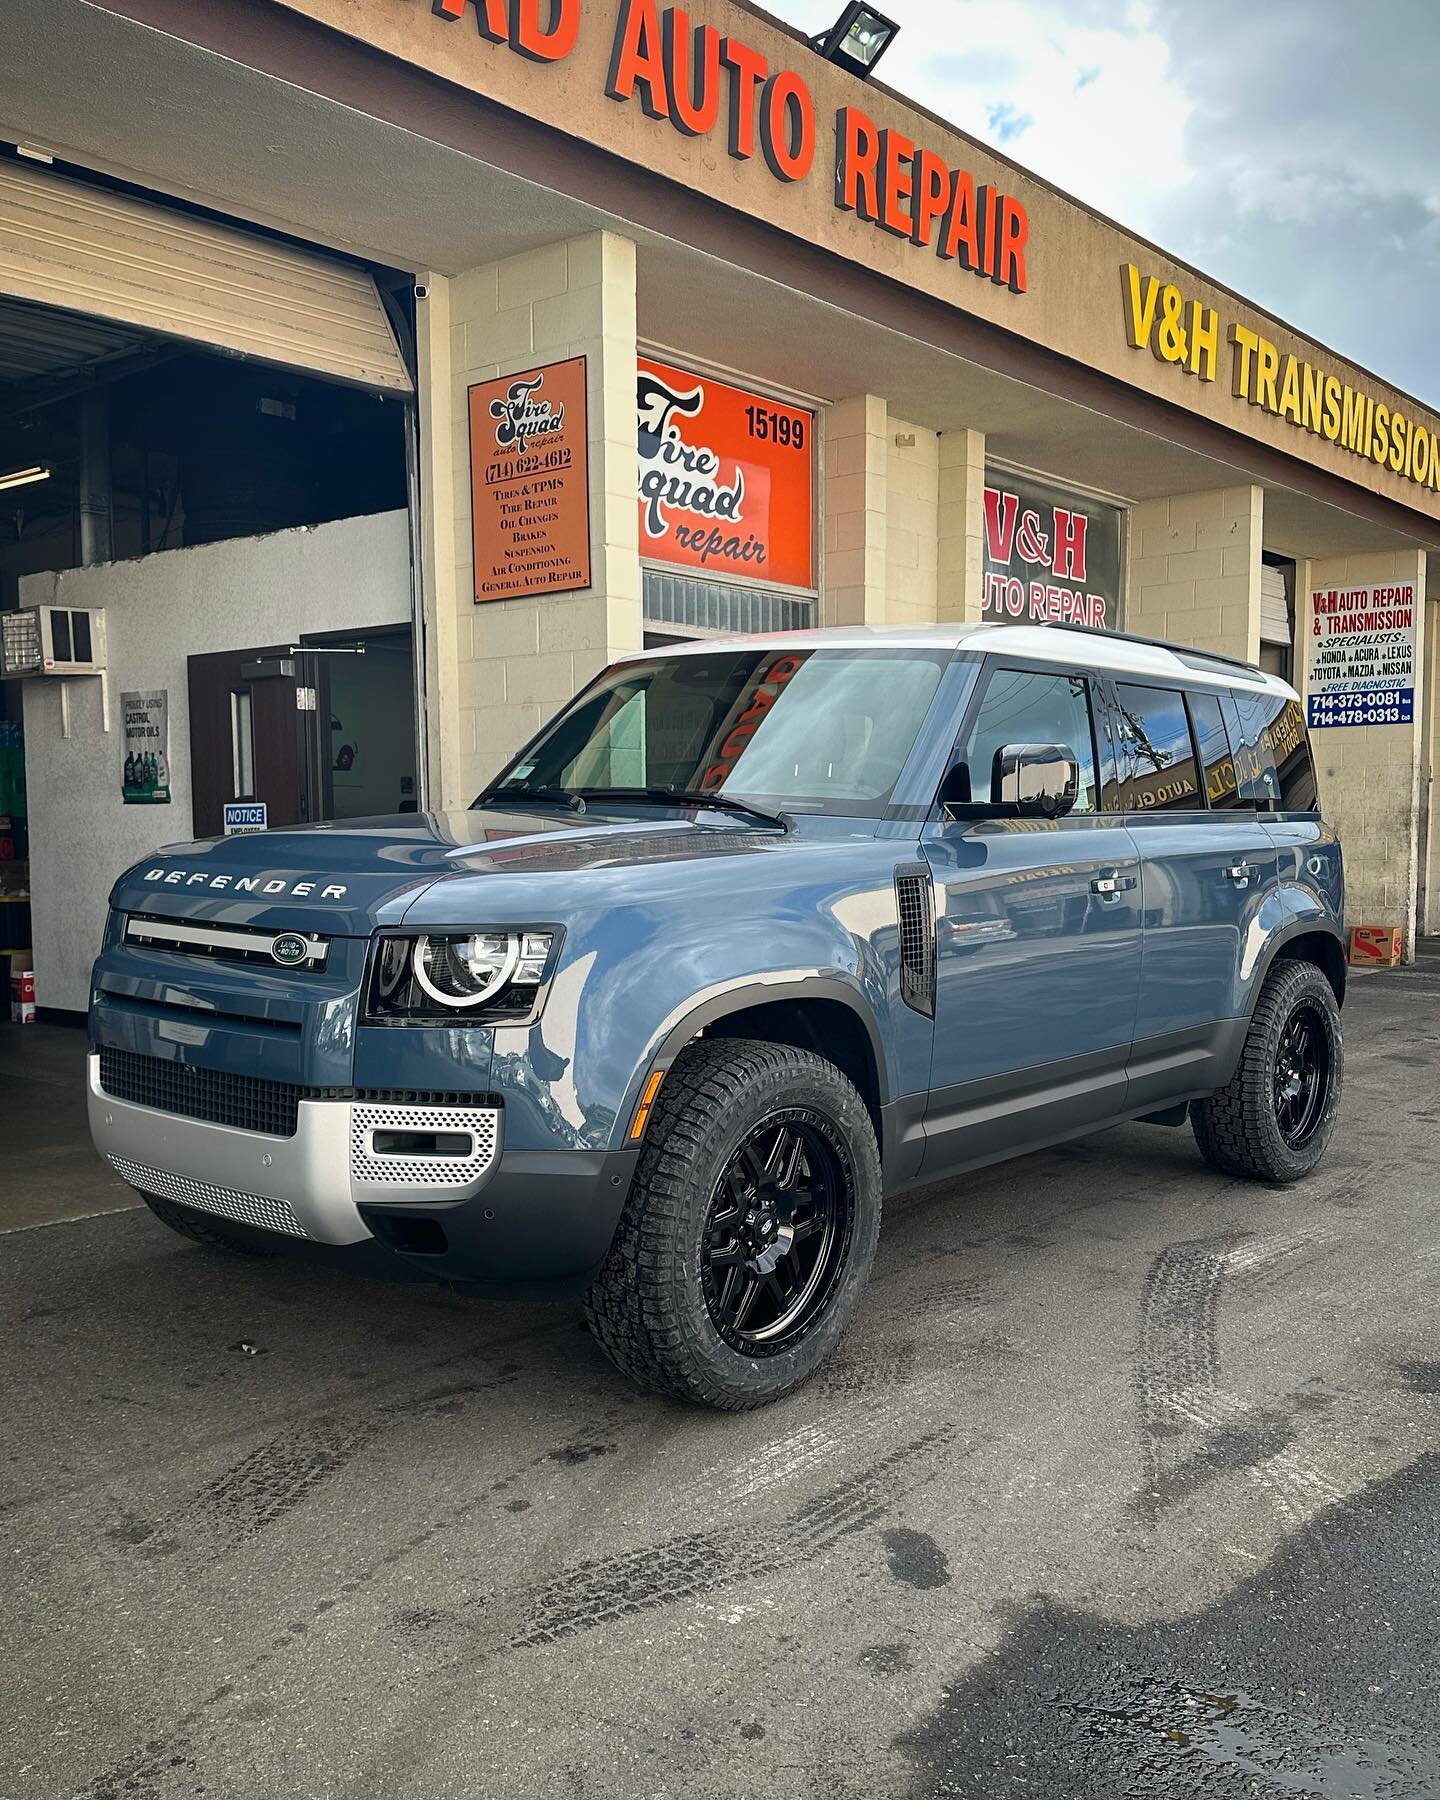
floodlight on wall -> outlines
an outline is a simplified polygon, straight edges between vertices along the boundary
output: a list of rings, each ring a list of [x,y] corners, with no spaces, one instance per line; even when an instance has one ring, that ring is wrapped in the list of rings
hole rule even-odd
[[[17,488],[50,479],[54,469],[47,465],[34,465],[0,474],[0,490]]]
[[[834,27],[810,39],[810,47],[828,60],[848,70],[862,80],[867,79],[898,33],[899,25],[872,7],[850,0]]]

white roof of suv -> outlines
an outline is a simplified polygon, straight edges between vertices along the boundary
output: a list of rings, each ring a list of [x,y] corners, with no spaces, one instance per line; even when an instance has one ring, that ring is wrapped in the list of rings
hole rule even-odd
[[[693,640],[666,645],[617,660],[628,661],[660,655],[702,655],[729,647],[769,646],[778,649],[832,649],[939,648],[1060,663],[1071,666],[1220,688],[1244,686],[1298,699],[1290,685],[1250,664],[1199,649],[1114,633],[1051,625],[998,625],[982,623],[888,628],[849,626]]]

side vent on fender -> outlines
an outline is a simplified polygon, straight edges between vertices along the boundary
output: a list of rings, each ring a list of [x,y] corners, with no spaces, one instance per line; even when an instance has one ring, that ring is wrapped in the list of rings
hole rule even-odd
[[[895,885],[899,922],[901,993],[906,1005],[932,1019],[935,1009],[935,928],[932,879],[928,867],[909,866],[895,870]]]

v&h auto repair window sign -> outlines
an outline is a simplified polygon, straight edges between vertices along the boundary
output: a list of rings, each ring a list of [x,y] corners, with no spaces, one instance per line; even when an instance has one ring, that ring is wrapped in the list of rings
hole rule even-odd
[[[640,551],[643,559],[685,567],[717,580],[741,578],[771,586],[814,588],[814,413],[646,358],[639,358],[637,381]]]
[[[987,470],[984,498],[985,541],[983,619],[992,624],[1074,623],[1094,629],[1118,629],[1122,570],[1122,509],[1027,477],[993,469]]]

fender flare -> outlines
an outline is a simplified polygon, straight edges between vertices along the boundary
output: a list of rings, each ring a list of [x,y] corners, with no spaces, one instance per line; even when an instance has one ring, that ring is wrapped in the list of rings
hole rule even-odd
[[[1345,990],[1343,972],[1347,966],[1343,931],[1333,920],[1313,916],[1308,918],[1292,918],[1267,939],[1263,957],[1251,982],[1251,989],[1245,1015],[1247,1019],[1253,1015],[1265,982],[1285,945],[1305,936],[1325,936],[1333,942],[1340,959],[1342,978],[1337,1003],[1343,1005]]]
[[[890,1082],[882,1034],[860,987],[835,972],[818,969],[786,971],[771,978],[755,978],[720,987],[663,1024],[627,1086],[624,1106],[616,1122],[617,1143],[623,1144],[644,1084],[656,1069],[666,1073],[682,1050],[704,1029],[722,1019],[755,1006],[794,1000],[820,1000],[841,1003],[855,1016],[865,1030],[876,1072],[877,1096],[882,1112],[890,1100]]]

